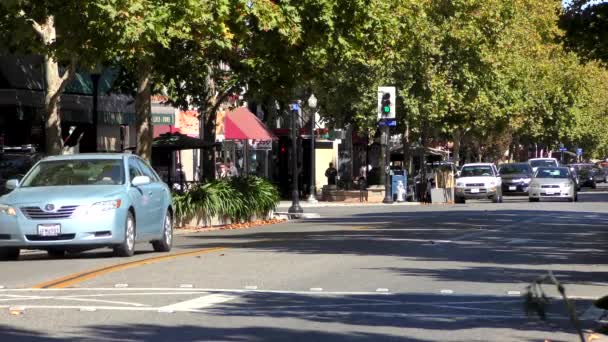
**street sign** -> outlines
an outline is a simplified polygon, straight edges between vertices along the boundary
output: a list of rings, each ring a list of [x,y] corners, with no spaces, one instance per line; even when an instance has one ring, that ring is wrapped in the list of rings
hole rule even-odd
[[[558,150],[561,152],[563,152],[567,151],[567,148],[562,147]]]
[[[294,111],[298,111],[299,109],[299,105],[298,103],[294,103],[289,106],[291,106],[291,110]]]
[[[378,120],[389,119],[395,119],[396,105],[396,88],[392,86],[385,86],[381,87],[378,87],[377,96],[377,110]]]
[[[583,152],[583,149],[581,148],[577,148],[576,152],[577,156],[582,156]]]
[[[390,120],[380,120],[378,123],[379,126],[384,127],[382,126],[396,127],[397,125],[397,124],[396,120],[392,119],[393,120],[389,119]]]

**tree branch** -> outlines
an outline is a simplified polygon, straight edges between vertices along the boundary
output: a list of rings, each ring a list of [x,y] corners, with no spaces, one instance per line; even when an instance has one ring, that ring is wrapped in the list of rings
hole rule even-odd
[[[44,40],[44,30],[41,25],[32,18],[28,18],[25,13],[22,9],[19,13],[19,14],[27,23],[31,24],[31,25],[35,32],[40,38]]]

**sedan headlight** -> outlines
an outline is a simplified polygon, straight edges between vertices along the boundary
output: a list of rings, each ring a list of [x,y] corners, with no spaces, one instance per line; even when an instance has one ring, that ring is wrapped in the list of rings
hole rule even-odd
[[[120,208],[121,204],[121,199],[116,199],[118,200],[112,200],[99,202],[95,203],[90,207],[89,212],[93,211],[98,212],[102,212],[106,211]]]
[[[0,214],[3,214],[9,216],[16,216],[16,212],[15,208],[12,207],[7,205],[0,204]]]
[[[529,178],[525,179],[522,179],[522,181],[523,183],[528,184],[531,182],[531,179]]]
[[[533,188],[538,188],[540,187],[538,183],[534,183],[534,182],[530,184],[530,187]]]
[[[566,182],[568,183],[564,183],[560,184],[561,187],[566,188],[571,187],[572,185],[572,183],[570,182]]]
[[[456,187],[460,188],[464,187],[464,183],[456,183]]]

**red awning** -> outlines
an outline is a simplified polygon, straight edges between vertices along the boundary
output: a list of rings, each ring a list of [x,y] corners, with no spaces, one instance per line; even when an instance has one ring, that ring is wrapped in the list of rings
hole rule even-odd
[[[225,120],[225,139],[230,140],[244,140],[248,139],[257,140],[277,140],[277,137],[271,132],[267,128],[258,118],[245,107],[240,107],[228,113],[227,114]]]

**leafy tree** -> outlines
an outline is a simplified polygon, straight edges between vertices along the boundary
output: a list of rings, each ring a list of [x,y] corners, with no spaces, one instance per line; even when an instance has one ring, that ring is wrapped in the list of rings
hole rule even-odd
[[[45,1],[23,0],[5,0],[0,3],[0,42],[12,52],[40,54],[43,58],[43,64],[45,79],[44,118],[45,119],[46,153],[52,155],[61,153],[63,146],[61,130],[61,120],[58,109],[58,104],[63,91],[75,73],[77,66],[85,68],[90,67],[99,61],[99,54],[94,36],[91,30],[88,14],[95,11],[94,3],[87,1],[53,0]]]

